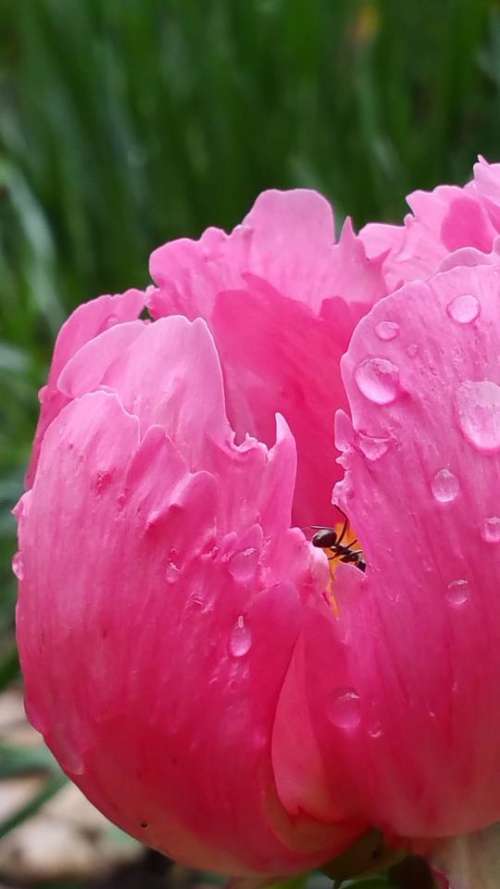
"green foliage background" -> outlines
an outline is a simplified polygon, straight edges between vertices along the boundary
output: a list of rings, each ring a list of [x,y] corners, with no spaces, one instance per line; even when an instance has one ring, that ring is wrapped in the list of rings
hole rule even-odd
[[[232,228],[264,187],[313,186],[333,200],[339,219],[350,213],[358,226],[371,218],[399,219],[404,211],[404,194],[415,188],[429,188],[441,181],[464,182],[477,153],[500,160],[500,5],[485,0],[207,0],[0,0],[0,686],[15,677],[17,668],[12,639],[14,586],[9,567],[14,541],[10,508],[19,495],[37,410],[35,393],[45,378],[53,338],[65,315],[81,300],[146,282],[148,254],[155,245],[178,235],[196,235],[210,223]]]

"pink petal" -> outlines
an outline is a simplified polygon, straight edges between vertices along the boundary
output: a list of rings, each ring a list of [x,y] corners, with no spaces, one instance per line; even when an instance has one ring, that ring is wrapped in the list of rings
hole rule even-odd
[[[184,238],[167,244],[153,252],[150,263],[151,275],[163,292],[153,295],[152,304],[154,315],[181,311],[190,317],[209,316],[216,293],[222,290],[239,288],[244,284],[246,272],[261,277],[280,292],[309,305],[319,307],[323,298],[329,294],[334,233],[333,214],[327,201],[316,192],[302,189],[285,192],[271,190],[262,193],[245,219],[229,236],[217,229],[208,229],[197,243]]]
[[[115,296],[106,295],[79,306],[72,314],[62,327],[57,338],[50,372],[47,385],[40,391],[41,411],[36,433],[31,461],[27,476],[27,484],[32,485],[35,474],[41,443],[46,430],[52,421],[69,400],[57,387],[57,380],[69,360],[83,345],[103,330],[136,318],[144,307],[144,294],[140,291],[132,289]]]
[[[446,267],[446,260],[451,252],[471,249],[488,254],[500,229],[500,165],[489,165],[483,158],[474,168],[474,179],[463,188],[452,186],[440,186],[430,192],[416,191],[406,198],[413,212],[405,218],[402,227],[373,224],[366,226],[360,233],[360,237],[370,258],[380,258],[388,290],[395,289],[405,282],[418,279],[425,279],[441,267]]]
[[[294,522],[301,526],[335,522],[335,515],[331,507],[331,487],[338,474],[333,451],[333,413],[336,406],[345,404],[345,399],[338,372],[341,351],[332,335],[331,327],[312,314],[308,308],[263,287],[257,287],[250,293],[221,293],[217,299],[212,325],[224,369],[230,419],[240,441],[247,432],[270,444],[274,437],[274,412],[278,411],[285,416],[293,431],[299,454],[298,474],[294,498]]]
[[[335,590],[341,615],[337,632],[345,637],[349,659],[348,676],[342,681],[321,674],[317,637],[309,639],[311,713],[320,715],[316,727],[332,786],[338,787],[339,771],[353,778],[348,793],[371,822],[404,836],[447,836],[477,829],[500,818],[500,773],[498,769],[500,710],[494,706],[500,674],[500,516],[500,390],[499,267],[479,266],[453,269],[424,283],[411,284],[377,304],[357,328],[342,367],[354,426],[350,438],[343,429],[345,478],[336,492],[358,535],[368,563],[366,575],[347,565],[339,568]],[[383,341],[376,332],[387,322],[398,326],[397,336]]]
[[[275,411],[282,413],[291,428],[298,446],[298,478],[294,506],[294,521],[300,525],[334,521],[329,492],[339,473],[330,454],[333,410],[344,402],[338,370],[340,354],[344,351],[356,322],[385,291],[380,260],[368,261],[363,246],[347,221],[338,244],[334,245],[333,218],[328,203],[315,192],[300,190],[288,192],[270,191],[262,194],[245,220],[229,235],[209,228],[198,242],[181,239],[158,249],[151,257],[151,274],[159,286],[149,294],[149,304],[154,317],[181,311],[188,317],[204,316],[212,329],[222,361],[227,390],[229,419],[240,441],[247,434],[255,435],[270,446],[274,436]]]
[[[30,717],[70,776],[106,815],[137,837],[182,861],[239,874],[301,872],[344,848],[364,826],[361,818],[345,818],[325,802],[319,818],[299,802],[317,798],[317,762],[296,783],[294,811],[290,814],[276,789],[273,731],[308,601],[319,601],[326,582],[327,568],[298,531],[288,527],[295,468],[294,442],[281,418],[273,450],[250,438],[235,446],[225,415],[220,366],[205,322],[172,317],[144,327],[128,341],[112,330],[101,334],[85,350],[98,377],[85,376],[83,358],[77,354],[63,376],[65,391],[79,395],[54,418],[43,439],[35,482],[18,511],[23,569],[18,610],[18,634]],[[283,736],[280,742],[290,781],[294,762]],[[82,379],[98,390],[82,395],[76,387]]]

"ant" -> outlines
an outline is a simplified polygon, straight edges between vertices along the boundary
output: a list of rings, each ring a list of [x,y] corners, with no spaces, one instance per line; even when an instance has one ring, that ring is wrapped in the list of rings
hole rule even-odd
[[[356,539],[347,544],[343,544],[342,541],[345,537],[349,526],[349,520],[341,510],[337,507],[344,517],[344,525],[339,535],[333,528],[327,528],[320,526],[312,526],[316,531],[311,541],[314,546],[330,552],[327,557],[329,561],[338,559],[344,563],[352,563],[362,571],[366,571],[366,563],[363,557],[363,553],[361,549],[352,549],[357,542]]]

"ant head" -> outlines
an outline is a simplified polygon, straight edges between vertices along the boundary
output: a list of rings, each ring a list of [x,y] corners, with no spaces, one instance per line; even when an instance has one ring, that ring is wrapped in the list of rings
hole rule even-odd
[[[337,542],[337,535],[334,529],[328,528],[322,528],[315,533],[311,541],[314,546],[320,548],[334,548]]]

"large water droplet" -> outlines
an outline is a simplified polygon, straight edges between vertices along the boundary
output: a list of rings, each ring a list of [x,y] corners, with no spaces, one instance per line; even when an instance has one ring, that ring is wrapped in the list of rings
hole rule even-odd
[[[18,550],[15,554],[12,559],[12,570],[16,578],[20,581],[22,581],[24,577],[24,566],[22,554]]]
[[[386,321],[381,321],[376,325],[375,330],[376,334],[378,338],[384,341],[390,341],[394,339],[398,336],[399,332],[399,326],[396,322]]]
[[[485,541],[489,543],[496,543],[500,542],[500,517],[494,516],[485,519],[482,529],[482,536]]]
[[[467,324],[472,322],[480,315],[480,304],[477,298],[471,294],[463,294],[455,297],[447,306],[447,312],[450,318],[460,324]]]
[[[358,439],[359,448],[367,459],[373,462],[381,458],[387,451],[391,440],[388,438],[369,436],[359,432]]]
[[[368,730],[368,734],[371,738],[376,739],[381,737],[383,733],[382,725],[379,721],[375,721],[369,726]]]
[[[252,641],[251,633],[245,622],[243,615],[240,615],[231,633],[229,641],[229,650],[232,656],[238,658],[247,654],[251,647]]]
[[[461,606],[468,601],[470,594],[470,587],[468,581],[464,579],[459,579],[449,583],[446,592],[446,596],[449,603],[454,606]]]
[[[438,471],[434,476],[431,483],[432,494],[437,501],[441,503],[452,502],[457,496],[460,488],[458,480],[452,472],[445,468]]]
[[[500,387],[494,382],[487,380],[481,381],[467,381],[461,384],[456,392],[455,401],[459,425],[463,434],[468,441],[480,451],[493,452],[500,449]]]
[[[340,728],[350,730],[354,729],[360,724],[361,718],[360,696],[354,689],[350,688],[337,689],[332,699],[329,713],[332,722]]]
[[[355,379],[359,389],[366,398],[376,404],[384,405],[392,403],[397,397],[399,390],[399,372],[397,367],[390,361],[384,358],[370,358],[359,364],[355,372]]]
[[[257,567],[259,554],[256,548],[249,547],[233,554],[229,562],[229,569],[234,579],[240,582],[245,582],[250,580],[254,577]]]

